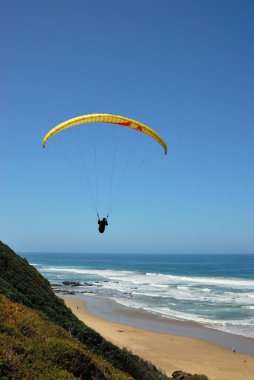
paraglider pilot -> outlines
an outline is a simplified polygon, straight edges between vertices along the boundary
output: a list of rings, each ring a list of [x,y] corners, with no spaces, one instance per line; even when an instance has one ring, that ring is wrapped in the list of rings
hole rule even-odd
[[[101,221],[98,216],[98,225],[99,225],[98,229],[100,233],[104,233],[105,229],[105,226],[108,226],[108,223],[106,218],[103,218]]]

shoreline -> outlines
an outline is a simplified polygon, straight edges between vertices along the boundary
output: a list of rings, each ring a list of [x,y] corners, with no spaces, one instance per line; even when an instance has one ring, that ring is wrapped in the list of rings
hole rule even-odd
[[[212,328],[207,327],[197,322],[191,321],[187,321],[175,320],[149,312],[144,310],[131,308],[120,304],[113,300],[98,296],[80,295],[76,294],[71,296],[71,298],[79,299],[85,301],[86,307],[90,313],[98,317],[111,322],[116,323],[126,324],[126,325],[156,332],[179,336],[188,337],[195,339],[200,339],[210,343],[218,344],[232,351],[233,347],[238,352],[254,356],[254,338],[251,338],[226,332]]]
[[[208,376],[209,380],[239,380],[239,378],[252,378],[254,371],[254,357],[249,354],[241,353],[236,349],[242,337],[247,342],[249,339],[254,347],[254,339],[239,336],[233,336],[237,341],[235,354],[231,349],[223,347],[222,343],[216,343],[206,340],[204,334],[211,329],[201,327],[193,323],[187,324],[180,321],[169,321],[144,312],[117,306],[115,302],[96,297],[60,296],[71,309],[74,314],[88,326],[92,328],[99,333],[106,339],[122,348],[125,347],[134,353],[153,363],[168,375],[171,376],[172,372],[180,369],[192,373],[204,374]],[[191,331],[201,329],[203,338],[195,338],[185,335],[188,328]],[[164,325],[171,326],[168,331],[175,331],[173,332],[157,331],[158,325],[166,327]],[[231,335],[219,331],[216,332],[223,335],[222,341],[225,335]],[[114,315],[114,321],[110,320]],[[103,314],[103,316],[97,314]]]

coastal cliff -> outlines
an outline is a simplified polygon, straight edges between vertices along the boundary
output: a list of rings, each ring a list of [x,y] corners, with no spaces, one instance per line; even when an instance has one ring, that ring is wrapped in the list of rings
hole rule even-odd
[[[0,342],[0,377],[7,379],[21,379],[25,378],[44,379],[70,379],[74,378],[89,379],[150,379],[158,379],[165,380],[169,378],[151,364],[125,350],[121,349],[104,339],[100,335],[77,319],[58,297],[54,293],[49,282],[32,266],[25,259],[20,257],[6,245],[0,242],[0,313],[1,317]]]
[[[5,380],[14,379],[75,379],[111,380],[115,379],[124,380],[130,379],[143,380],[165,380],[170,379],[152,364],[125,349],[121,349],[105,339],[95,331],[87,326],[76,317],[70,309],[66,307],[63,301],[54,294],[50,284],[26,259],[19,256],[5,244],[0,241],[0,378]],[[187,376],[190,380],[195,377]]]

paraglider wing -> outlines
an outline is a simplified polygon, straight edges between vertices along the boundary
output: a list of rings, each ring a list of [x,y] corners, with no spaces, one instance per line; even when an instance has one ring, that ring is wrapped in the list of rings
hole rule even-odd
[[[70,119],[64,122],[59,124],[48,132],[45,136],[43,140],[43,146],[45,149],[45,145],[48,139],[57,133],[65,129],[82,124],[98,122],[109,123],[118,125],[128,127],[148,135],[158,142],[163,148],[166,156],[167,152],[167,146],[165,142],[153,129],[149,127],[144,124],[129,118],[121,116],[108,114],[92,114],[88,115],[84,115]]]

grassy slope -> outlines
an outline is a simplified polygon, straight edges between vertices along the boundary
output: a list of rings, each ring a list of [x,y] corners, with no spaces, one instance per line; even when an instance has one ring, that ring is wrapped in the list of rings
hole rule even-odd
[[[55,380],[59,379],[64,380],[85,379],[102,380],[131,380],[133,378],[117,370],[105,361],[93,354],[81,343],[77,340],[71,337],[64,329],[53,323],[48,321],[42,314],[20,304],[12,302],[6,297],[0,295],[0,378],[4,380],[27,379]]]
[[[132,354],[126,350],[123,350],[102,338],[98,333],[85,325],[74,316],[69,308],[65,306],[64,302],[55,295],[52,290],[50,284],[34,267],[29,265],[27,261],[16,254],[6,245],[0,242],[0,293],[8,297],[10,300],[21,303],[28,307],[43,313],[50,321],[55,323],[62,327],[81,342],[90,353],[96,353],[97,357],[107,360],[111,365],[120,370],[130,374],[134,379],[141,380],[165,380],[169,378],[158,370],[157,371],[156,367],[135,355]]]

